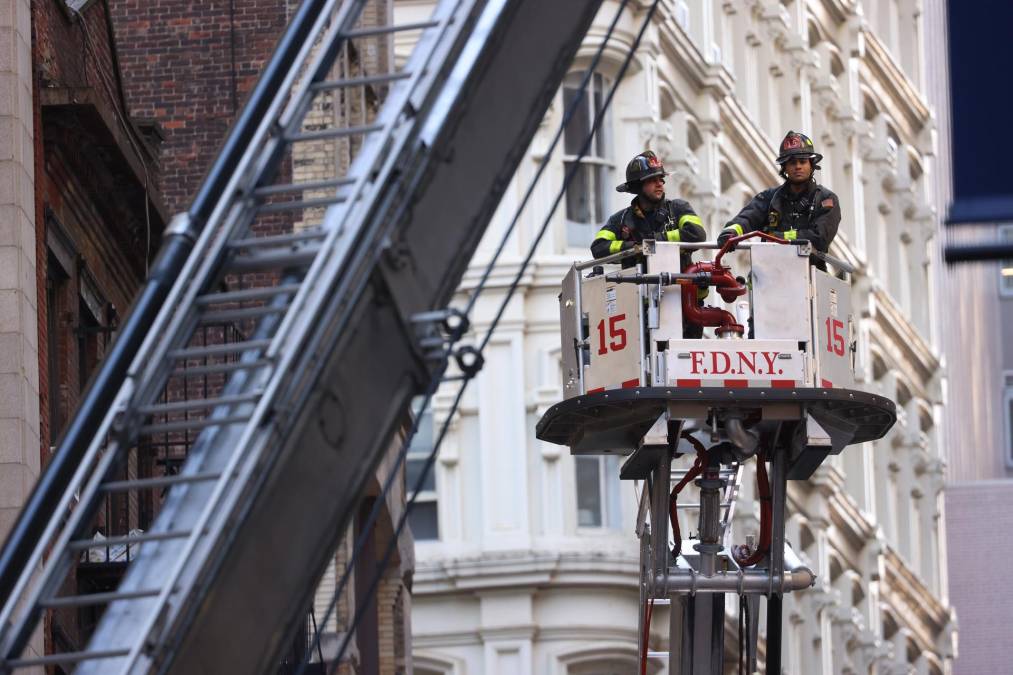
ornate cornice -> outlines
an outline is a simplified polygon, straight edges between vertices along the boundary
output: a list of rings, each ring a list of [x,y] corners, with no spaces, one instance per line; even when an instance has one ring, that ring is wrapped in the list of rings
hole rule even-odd
[[[949,607],[938,600],[936,596],[908,566],[894,549],[887,544],[883,553],[885,572],[884,583],[881,587],[882,598],[887,601],[892,609],[904,619],[904,623],[920,640],[922,646],[933,648],[937,645],[939,635],[950,625],[951,611]]]
[[[931,346],[904,315],[892,296],[876,284],[871,292],[876,308],[873,317],[877,330],[872,332],[877,342],[891,352],[908,371],[918,376],[916,386],[923,390],[920,393],[923,398],[933,400],[935,396],[924,390],[935,380],[935,376],[941,365],[939,357]]]
[[[931,111],[923,95],[895,62],[885,47],[874,34],[866,27],[863,31],[866,46],[865,58],[861,60],[863,70],[870,76],[871,83],[881,84],[882,91],[890,97],[894,109],[903,114],[904,120],[916,134],[926,125],[930,123],[932,118]]]
[[[707,91],[718,100],[731,95],[734,90],[734,76],[721,64],[708,62],[671,13],[671,8],[663,5],[663,13],[658,32],[661,52],[667,54],[672,66],[679,70],[688,81],[694,91]],[[665,73],[658,73],[663,77]]]

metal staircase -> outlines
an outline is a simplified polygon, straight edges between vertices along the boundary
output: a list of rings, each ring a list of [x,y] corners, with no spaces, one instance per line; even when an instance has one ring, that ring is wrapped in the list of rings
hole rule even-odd
[[[83,672],[262,672],[271,668],[307,606],[316,580],[408,405],[436,368],[418,342],[415,316],[445,306],[596,10],[599,0],[531,4],[516,0],[443,0],[428,21],[400,26],[360,19],[366,0],[308,0],[299,8],[189,212],[176,217],[166,233],[166,246],[125,328],[0,556],[0,673],[54,663]],[[106,609],[88,644],[74,651],[41,656],[22,653],[46,612],[106,604]],[[129,564],[117,589],[90,595],[67,591],[75,562],[93,548],[126,547]],[[104,499],[121,494],[154,504],[157,515],[148,530],[95,538],[93,528]],[[138,475],[130,458],[153,446],[186,452],[178,473]],[[403,69],[394,69],[392,34],[403,29],[422,32]],[[207,328],[227,326],[241,337],[232,342],[209,340]]]

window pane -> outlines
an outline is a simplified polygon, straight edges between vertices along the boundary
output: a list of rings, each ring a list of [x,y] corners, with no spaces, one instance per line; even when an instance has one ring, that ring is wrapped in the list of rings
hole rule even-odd
[[[567,246],[574,247],[585,248],[589,247],[593,239],[594,235],[600,228],[596,224],[575,223],[571,221],[566,221],[566,236]],[[585,251],[585,254],[590,254]]]
[[[1009,431],[1008,448],[1010,453],[1010,459],[1013,463],[1013,397],[1012,395],[1008,401],[1008,408],[1007,413],[1008,417],[1007,422],[1007,427]]]
[[[413,490],[417,480],[423,469],[426,459],[408,459],[406,462],[406,485],[409,492]],[[421,491],[435,491],[435,470],[430,470],[423,483]]]
[[[620,460],[618,456],[610,455],[602,458],[605,474],[603,478],[606,493],[605,497],[607,516],[605,526],[614,529],[623,529],[622,516],[620,498],[621,483],[619,478]]]
[[[607,125],[603,121],[596,130],[595,139],[595,143],[592,148],[591,152],[602,158],[608,157],[610,153],[607,147],[608,135]],[[596,116],[599,111],[601,111],[606,87],[606,81],[601,74],[595,73],[593,80],[594,86],[593,99],[593,110],[592,114]]]
[[[591,124],[589,113],[590,107],[587,92],[585,94],[577,105],[576,111],[567,124],[564,131],[564,154],[573,155],[578,154],[590,130]],[[571,108],[580,89],[564,87],[564,113]]]
[[[410,507],[408,517],[409,525],[416,540],[433,540],[438,539],[438,529],[437,506],[436,502],[417,502]]]
[[[600,463],[598,457],[577,457],[575,460],[577,480],[578,527],[601,527]]]
[[[589,223],[593,222],[591,210],[591,183],[589,173],[589,166],[583,164],[578,166],[575,174],[566,191],[566,216],[569,221],[580,223]],[[564,171],[569,172],[574,163],[564,162]]]
[[[428,455],[432,448],[434,440],[433,419],[431,410],[427,410],[422,415],[418,423],[418,428],[416,434],[412,440],[409,451],[412,454],[424,454]]]
[[[606,212],[606,197],[607,183],[610,173],[606,166],[597,165],[593,165],[589,168],[594,171],[594,199],[595,209],[592,215],[592,222],[603,224],[608,216]]]

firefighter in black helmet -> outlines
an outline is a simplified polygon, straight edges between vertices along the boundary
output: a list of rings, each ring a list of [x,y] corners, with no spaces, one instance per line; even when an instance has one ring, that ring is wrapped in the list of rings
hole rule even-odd
[[[591,252],[596,259],[633,247],[646,239],[676,242],[700,242],[707,238],[699,218],[687,202],[679,199],[665,199],[664,178],[667,174],[660,160],[654,152],[648,150],[639,154],[631,160],[626,169],[626,181],[615,188],[619,192],[626,192],[636,195],[629,206],[612,215],[596,236],[591,245]]]
[[[732,237],[759,230],[793,241],[809,241],[816,250],[826,253],[837,232],[841,217],[839,199],[832,191],[816,182],[814,176],[822,157],[815,149],[812,140],[804,134],[789,131],[781,143],[779,156],[776,161],[781,167],[780,174],[785,181],[782,185],[768,189],[758,194],[727,224],[718,237],[718,243],[723,244]],[[814,259],[813,264],[822,269],[827,269],[822,260]]]

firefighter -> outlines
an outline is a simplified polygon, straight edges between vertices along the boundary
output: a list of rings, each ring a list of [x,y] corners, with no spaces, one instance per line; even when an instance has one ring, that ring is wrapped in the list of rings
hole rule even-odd
[[[630,161],[626,169],[626,181],[615,188],[619,192],[626,192],[636,195],[629,206],[612,215],[596,236],[591,245],[591,251],[594,258],[599,258],[631,248],[646,239],[675,242],[700,242],[706,240],[706,234],[697,215],[686,201],[678,199],[666,200],[664,186],[666,173],[661,161],[654,152],[648,150],[639,154]]]
[[[756,195],[726,226],[719,235],[717,241],[720,246],[733,237],[758,230],[781,237],[789,241],[809,241],[816,250],[826,253],[837,232],[842,217],[838,198],[832,191],[816,182],[814,176],[822,157],[814,148],[812,140],[803,134],[790,130],[781,142],[779,155],[776,161],[780,166],[780,174],[785,180],[782,185],[768,189]],[[826,270],[825,262],[814,258],[812,263],[821,269]]]
[[[669,200],[665,198],[664,178],[667,174],[662,163],[653,151],[647,150],[634,157],[626,167],[626,181],[615,188],[619,192],[626,192],[636,195],[629,206],[611,216],[592,242],[591,251],[595,259],[632,248],[646,239],[674,242],[703,242],[707,237],[701,221],[687,201],[677,199]],[[702,337],[702,326],[683,324],[684,338],[695,339]],[[690,262],[691,251],[684,251],[680,257],[684,269]],[[698,303],[708,294],[706,287],[698,290]]]

